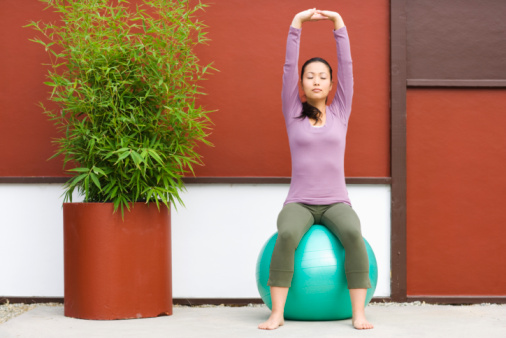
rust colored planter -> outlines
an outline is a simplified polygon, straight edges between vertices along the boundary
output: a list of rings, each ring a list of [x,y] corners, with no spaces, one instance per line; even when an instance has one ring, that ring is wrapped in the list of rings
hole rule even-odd
[[[113,214],[113,203],[64,203],[64,316],[85,319],[99,319],[103,320],[154,317],[162,315],[172,315],[171,240],[170,211],[161,206],[159,212],[155,204],[135,203],[130,212],[126,211],[123,221],[120,211]]]

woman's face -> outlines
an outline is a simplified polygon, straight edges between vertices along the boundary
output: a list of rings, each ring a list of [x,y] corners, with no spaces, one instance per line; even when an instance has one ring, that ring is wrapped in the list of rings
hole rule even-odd
[[[313,62],[306,65],[302,79],[301,85],[304,93],[309,103],[320,100],[326,99],[332,87],[331,77],[330,76],[329,69],[324,63],[320,62]]]

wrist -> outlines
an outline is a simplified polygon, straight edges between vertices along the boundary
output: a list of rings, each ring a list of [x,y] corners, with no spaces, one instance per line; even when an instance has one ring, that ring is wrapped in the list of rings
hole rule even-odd
[[[292,25],[295,28],[301,28],[303,21],[298,15],[295,15],[292,21],[291,27]]]
[[[336,21],[342,20],[341,16],[337,13],[332,13],[332,14],[329,18],[332,22],[336,23]]]
[[[298,22],[303,23],[310,20],[309,19],[307,16],[308,15],[303,15],[303,13],[299,13],[295,15],[294,19],[300,21]]]
[[[332,18],[332,20],[334,24],[334,29],[337,30],[345,26],[344,22],[341,16],[337,13],[335,13],[335,14]]]

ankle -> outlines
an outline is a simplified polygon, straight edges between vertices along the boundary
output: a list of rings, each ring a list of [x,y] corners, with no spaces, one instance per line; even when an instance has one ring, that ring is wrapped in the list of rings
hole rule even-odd
[[[280,311],[278,310],[274,311],[274,309],[271,313],[271,317],[279,317],[283,318],[284,316],[284,311]]]
[[[354,318],[359,317],[365,317],[365,309],[353,309],[352,313],[352,317]]]

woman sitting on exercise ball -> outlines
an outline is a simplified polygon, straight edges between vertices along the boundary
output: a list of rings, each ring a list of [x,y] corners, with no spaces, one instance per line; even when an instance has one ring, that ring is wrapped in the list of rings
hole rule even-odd
[[[358,217],[351,206],[345,182],[344,169],[345,144],[348,122],[351,111],[353,92],[353,76],[350,46],[346,27],[339,13],[323,10],[309,9],[295,15],[289,30],[283,76],[282,99],[282,109],[289,139],[292,165],[291,183],[288,195],[277,221],[278,235],[271,260],[268,283],[272,301],[272,313],[267,321],[259,325],[259,329],[275,329],[284,324],[284,308],[294,269],[294,253],[302,237],[313,224],[322,224],[329,228],[339,239],[345,249],[345,270],[352,306],[352,324],[357,329],[370,329],[374,326],[368,322],[365,316],[365,304],[367,289],[371,287],[367,252],[362,236]],[[332,68],[326,61],[320,58],[313,58],[306,61],[302,68],[300,82],[307,102],[300,101],[298,89],[298,61],[301,27],[305,21],[331,20],[334,25],[333,33],[337,47],[338,66],[336,94],[331,104],[327,106],[327,97],[332,88]]]

